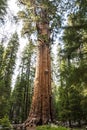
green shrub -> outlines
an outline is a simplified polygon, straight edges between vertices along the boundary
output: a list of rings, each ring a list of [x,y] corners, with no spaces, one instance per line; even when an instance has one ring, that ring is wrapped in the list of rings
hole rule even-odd
[[[7,130],[7,128],[11,129],[12,127],[12,126],[7,115],[6,115],[1,119],[0,120],[0,124],[4,129],[5,130],[5,127]]]

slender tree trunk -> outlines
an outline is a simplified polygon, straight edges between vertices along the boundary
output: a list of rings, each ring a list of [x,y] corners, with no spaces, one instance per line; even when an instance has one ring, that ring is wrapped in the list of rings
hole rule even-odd
[[[51,122],[51,68],[50,57],[49,40],[49,24],[45,21],[43,22],[38,22],[37,25],[38,35],[40,35],[40,39],[38,36],[38,49],[37,60],[36,69],[34,85],[34,94],[32,100],[31,108],[30,111],[29,116],[25,123],[26,127],[28,127],[36,125],[40,125],[47,124],[50,120]]]

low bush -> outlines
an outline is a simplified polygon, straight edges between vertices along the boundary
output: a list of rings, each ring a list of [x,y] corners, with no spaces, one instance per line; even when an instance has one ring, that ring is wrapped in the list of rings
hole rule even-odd
[[[7,129],[5,130],[10,129],[12,128],[12,126],[7,115],[5,116],[1,119],[0,120],[0,125],[4,130]]]

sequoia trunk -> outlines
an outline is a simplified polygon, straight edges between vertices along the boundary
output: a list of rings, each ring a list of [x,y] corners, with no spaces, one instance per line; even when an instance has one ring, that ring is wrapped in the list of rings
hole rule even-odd
[[[49,28],[49,24],[45,21],[41,22],[39,22],[37,23],[38,39],[38,47],[37,60],[36,69],[34,85],[34,94],[32,100],[31,108],[30,111],[29,116],[25,123],[26,125],[26,127],[30,127],[30,126],[46,124],[51,120],[51,68],[50,57],[49,40],[49,35],[50,33]]]

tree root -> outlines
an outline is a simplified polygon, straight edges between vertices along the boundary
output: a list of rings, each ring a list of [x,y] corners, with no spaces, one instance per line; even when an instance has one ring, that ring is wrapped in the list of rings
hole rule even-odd
[[[28,118],[25,122],[25,127],[36,127],[37,125],[41,125],[42,123],[40,119],[35,117],[31,118]]]

